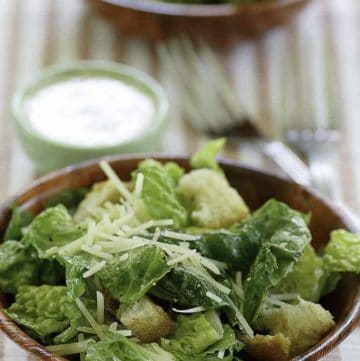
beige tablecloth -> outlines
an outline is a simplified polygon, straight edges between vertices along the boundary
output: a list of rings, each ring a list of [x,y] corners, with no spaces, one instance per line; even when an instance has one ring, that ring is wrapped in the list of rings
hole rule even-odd
[[[292,25],[274,31],[255,41],[241,41],[228,55],[226,60],[232,73],[239,99],[250,114],[259,119],[264,119],[260,125],[267,133],[277,137],[281,135],[285,120],[279,114],[279,106],[283,100],[279,86],[285,58],[289,66],[288,75],[290,87],[287,92],[288,100],[297,106],[296,114],[306,120],[305,107],[297,91],[300,83],[304,90],[314,95],[316,110],[320,123],[324,116],[324,100],[321,85],[321,76],[325,63],[322,46],[328,43],[336,76],[333,82],[337,118],[343,137],[339,151],[341,158],[338,173],[340,194],[354,210],[360,210],[360,99],[360,2],[356,0],[325,0],[313,2]],[[35,177],[34,167],[22,151],[13,134],[10,115],[10,99],[14,89],[32,76],[35,70],[50,64],[76,59],[107,59],[127,63],[154,74],[166,85],[168,81],[166,72],[156,65],[150,45],[143,41],[127,40],[116,32],[109,24],[88,14],[84,3],[76,0],[0,0],[0,202],[21,189]],[[176,153],[193,151],[205,139],[187,127],[175,109],[170,124],[162,140],[160,149]],[[360,333],[356,332],[324,360],[360,361]],[[27,360],[28,356],[4,336],[0,335],[0,360]],[[313,68],[312,81],[305,83],[299,74],[299,65],[304,58]],[[259,157],[233,153],[229,155],[254,165],[263,166]]]

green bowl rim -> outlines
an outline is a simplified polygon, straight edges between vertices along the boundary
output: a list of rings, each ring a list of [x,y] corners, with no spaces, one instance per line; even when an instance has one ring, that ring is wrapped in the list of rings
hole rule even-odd
[[[13,96],[11,106],[12,115],[16,125],[34,142],[40,143],[63,150],[70,150],[81,153],[88,152],[106,151],[113,152],[120,148],[131,146],[140,142],[145,138],[161,129],[167,122],[169,110],[169,101],[162,86],[154,79],[144,72],[127,65],[122,64],[109,61],[91,60],[75,61],[54,65],[38,71],[32,79],[23,86],[18,89]],[[121,80],[139,90],[153,101],[155,108],[155,112],[151,124],[143,129],[139,134],[127,140],[107,146],[81,146],[69,144],[47,138],[39,133],[31,126],[24,108],[24,103],[26,99],[34,94],[41,89],[62,79],[66,79],[81,73],[91,76],[103,76]]]

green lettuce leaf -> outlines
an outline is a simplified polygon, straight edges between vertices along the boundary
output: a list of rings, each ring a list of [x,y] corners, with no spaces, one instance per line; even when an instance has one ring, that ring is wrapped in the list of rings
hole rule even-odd
[[[233,360],[233,356],[235,351],[237,352],[241,350],[245,345],[238,340],[237,339],[235,333],[229,325],[225,325],[224,328],[223,337],[218,341],[207,349],[206,352],[207,355],[211,355],[215,354],[214,356],[218,359],[217,353],[220,351],[225,351],[225,354],[223,360],[229,360],[229,361]]]
[[[330,271],[335,272],[349,272],[360,273],[360,236],[349,232],[344,230],[336,230],[331,233],[330,241],[326,247],[324,251],[324,262],[326,266]]]
[[[31,245],[36,248],[40,257],[46,257],[45,251],[55,246],[59,246],[60,247],[80,237],[84,234],[84,230],[75,225],[71,216],[67,210],[63,205],[58,205],[56,206],[45,210],[36,217],[31,224],[24,238],[24,243],[27,245]]]
[[[49,199],[49,200],[46,205],[46,208],[51,208],[61,204],[67,208],[69,212],[73,214],[76,210],[78,206],[88,192],[88,188],[77,188],[73,189],[69,189],[58,193]]]
[[[163,166],[168,175],[173,181],[174,186],[176,186],[180,179],[185,173],[185,172],[184,168],[180,167],[177,163],[173,162],[168,162],[163,165]]]
[[[16,293],[19,286],[27,284],[39,284],[39,279],[40,261],[37,257],[36,251],[23,245],[23,244],[17,241],[8,240],[0,245],[0,289],[6,293]]]
[[[52,337],[66,329],[69,325],[69,321],[65,315],[64,308],[66,301],[66,287],[60,286],[53,286],[43,285],[38,287],[34,286],[20,286],[16,296],[16,300],[9,308],[6,312],[15,322],[29,330],[38,339],[47,344],[52,341]]]
[[[219,360],[218,355],[219,351],[224,351],[224,355],[222,359],[226,361],[233,361],[235,352],[239,351],[243,348],[243,344],[237,340],[234,332],[230,326],[226,325],[219,330],[211,321],[211,317],[208,317],[207,313],[194,314],[190,316],[178,316],[175,331],[169,339],[162,339],[161,344],[163,348],[174,354],[179,361],[188,361],[190,358],[194,361],[214,361]]]
[[[193,168],[207,168],[223,172],[217,162],[216,157],[223,147],[225,143],[225,138],[221,138],[211,141],[207,142],[203,147],[190,158],[190,163]]]
[[[96,291],[93,285],[92,279],[84,279],[82,275],[90,268],[91,262],[91,257],[83,253],[73,256],[57,256],[58,261],[65,267],[65,276],[68,293],[72,298],[72,299],[79,298],[85,294],[88,296],[94,295]]]
[[[238,271],[245,273],[249,271],[251,265],[255,259],[258,251],[263,240],[261,233],[257,231],[257,216],[255,215],[236,233],[232,233],[224,231],[207,233],[202,234],[199,240],[191,243],[191,247],[199,250],[202,255],[209,258],[226,263],[231,270]]]
[[[106,266],[101,270],[97,274],[103,285],[115,299],[123,303],[134,303],[143,297],[149,290],[155,284],[169,272],[170,268],[167,264],[164,252],[159,247],[142,247],[128,251],[128,257],[125,261],[121,260],[117,257],[107,262]]]
[[[306,246],[310,243],[311,235],[301,213],[291,209],[285,204],[274,200],[270,200],[256,213],[260,213],[268,210],[267,214],[271,216],[263,217],[263,223],[259,224],[258,232],[262,235],[262,243],[259,251],[244,284],[245,301],[244,302],[244,311],[246,319],[253,322],[257,317],[263,302],[269,289],[275,286],[287,275],[294,265],[301,257]]]
[[[186,226],[188,222],[188,215],[186,210],[179,201],[175,192],[176,181],[178,174],[174,175],[174,169],[170,172],[160,163],[151,159],[140,162],[137,170],[133,175],[134,180],[138,171],[144,175],[144,180],[142,194],[142,198],[145,204],[147,210],[152,219],[173,219],[176,227]]]
[[[21,240],[23,237],[22,229],[30,224],[34,217],[34,215],[29,211],[25,209],[20,208],[15,205],[11,206],[12,214],[10,221],[4,235],[4,240]]]
[[[292,271],[276,286],[273,292],[278,293],[298,293],[303,299],[317,303],[324,291],[324,288],[327,280],[330,275],[326,269],[322,258],[318,256],[312,246],[308,245],[305,249],[303,255],[298,263],[294,267]]]
[[[200,313],[195,313],[190,316],[180,315],[177,317],[175,329],[169,339],[161,339],[161,346],[166,350],[175,354],[180,353],[188,356],[194,356],[199,355],[216,342],[222,339],[223,335],[223,330],[221,327],[220,333],[212,324],[206,316],[206,314]]]
[[[53,259],[37,259],[40,263],[39,270],[39,277],[40,279],[39,284],[56,285],[65,285],[65,269],[57,260]]]
[[[192,307],[201,306],[207,309],[221,308],[228,305],[228,301],[227,296],[214,287],[211,283],[194,268],[181,265],[174,268],[163,278],[159,281],[158,285],[151,290],[152,293],[159,298],[186,307]],[[208,291],[220,298],[222,302],[215,301],[206,295]]]
[[[195,248],[200,251],[203,256],[226,263],[231,270],[239,271],[246,275],[249,271],[251,266],[254,262],[262,244],[265,243],[275,235],[288,231],[296,235],[298,231],[300,236],[304,233],[308,238],[310,234],[303,219],[303,214],[293,210],[283,203],[273,199],[266,203],[256,211],[241,225],[229,231],[216,231],[202,234],[199,240],[191,243],[191,247]]]
[[[77,305],[72,298],[68,296],[64,301],[63,308],[64,315],[69,321],[69,327],[65,329],[62,333],[58,334],[54,339],[54,344],[64,344],[70,341],[76,337],[79,332],[78,327],[91,327],[86,319],[79,309]],[[92,316],[96,319],[96,312],[97,308],[95,299],[82,298],[81,300],[85,306]]]
[[[120,335],[116,335],[107,333],[107,340],[99,342],[89,347],[86,356],[86,361],[160,361],[176,361],[176,358],[170,353],[164,350],[158,344],[149,344],[143,345],[135,343]]]

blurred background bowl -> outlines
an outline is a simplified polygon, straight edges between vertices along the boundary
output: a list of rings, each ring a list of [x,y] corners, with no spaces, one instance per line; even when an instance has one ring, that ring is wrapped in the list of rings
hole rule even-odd
[[[148,38],[156,40],[181,34],[185,34],[189,36],[199,36],[215,43],[220,44],[233,36],[241,35],[248,36],[256,36],[271,28],[288,22],[309,0],[266,0],[254,4],[240,5],[223,4],[209,5],[196,5],[176,3],[170,3],[153,0],[88,0],[93,9],[110,20],[125,34]]]
[[[126,66],[111,62],[95,61],[82,61],[51,67],[42,71],[29,83],[15,93],[12,105],[12,111],[17,132],[24,149],[28,155],[34,162],[40,172],[46,172],[88,159],[106,155],[114,155],[124,153],[142,152],[155,150],[162,131],[168,119],[169,104],[166,96],[161,86],[154,80],[146,74],[131,67]],[[25,107],[26,100],[30,98],[40,90],[50,85],[75,77],[79,78],[84,77],[88,78],[95,77],[115,79],[133,87],[150,98],[154,106],[154,113],[149,125],[144,126],[140,132],[127,140],[120,141],[116,144],[93,146],[67,144],[45,137],[33,128],[27,114]]]

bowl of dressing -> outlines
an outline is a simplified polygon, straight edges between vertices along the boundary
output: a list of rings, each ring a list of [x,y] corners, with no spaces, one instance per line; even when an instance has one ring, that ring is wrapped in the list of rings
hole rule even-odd
[[[146,74],[133,68],[113,62],[83,61],[51,67],[41,71],[34,80],[17,91],[13,97],[12,110],[18,135],[26,152],[41,172],[46,172],[91,158],[124,153],[133,153],[154,150],[168,118],[169,104],[166,96],[161,86]]]

